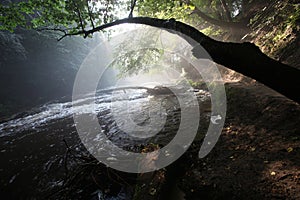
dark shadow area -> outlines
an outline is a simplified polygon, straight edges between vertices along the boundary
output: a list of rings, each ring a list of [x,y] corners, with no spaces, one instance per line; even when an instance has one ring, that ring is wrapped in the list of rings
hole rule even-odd
[[[296,199],[300,197],[299,177],[300,167],[300,151],[299,147],[300,143],[299,127],[300,121],[300,109],[299,105],[261,85],[256,85],[248,86],[236,84],[227,84],[228,107],[227,120],[221,136],[217,144],[210,154],[206,158],[199,160],[197,157],[197,150],[194,151],[191,163],[193,163],[190,168],[186,171],[186,175],[178,182],[180,186],[187,195],[187,199],[284,199]]]

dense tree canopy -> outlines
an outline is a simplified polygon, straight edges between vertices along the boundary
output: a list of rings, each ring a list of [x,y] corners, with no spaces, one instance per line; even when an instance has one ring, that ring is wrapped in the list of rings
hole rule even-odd
[[[165,0],[162,1],[150,0],[135,1],[131,0],[38,0],[29,0],[27,1],[5,1],[0,4],[0,30],[8,30],[12,31],[18,26],[29,28],[38,28],[42,29],[47,28],[64,32],[73,33],[113,21],[124,15],[124,11],[130,12],[130,10],[134,8],[138,15],[143,16],[162,18],[174,18],[188,22],[201,28],[205,28],[211,25],[223,29],[246,29],[250,19],[258,9],[262,9],[269,1],[264,1],[254,0],[250,1],[246,0]]]
[[[188,23],[210,36],[220,36],[229,35],[232,41],[238,41],[249,32],[253,19],[264,16],[257,16],[258,11],[267,10],[271,7],[277,4],[276,1],[267,0],[263,1],[259,0],[164,0],[160,1],[154,0],[52,0],[30,0],[26,1],[12,0],[4,0],[0,5],[0,30],[6,30],[13,31],[17,27],[21,27],[39,29],[50,29],[59,31],[63,34],[67,33],[71,34],[84,31],[113,21],[117,19],[132,16],[133,10],[135,16],[142,16],[168,19],[173,18]],[[298,5],[292,2],[287,4]]]
[[[102,24],[115,20],[121,10],[127,7],[126,2],[117,0],[66,0],[30,0],[26,1],[5,2],[0,5],[0,12],[1,10],[0,21],[1,24],[0,29],[12,31],[18,26],[28,28],[49,28],[55,30],[66,31],[72,33]]]
[[[138,9],[141,14],[156,17],[174,17],[186,20],[190,19],[191,15],[195,15],[208,23],[225,28],[231,27],[238,28],[245,28],[249,21],[256,11],[266,5],[267,5],[268,1],[260,1],[254,0],[250,1],[246,0],[201,0],[203,1],[195,0],[179,0],[175,1],[169,0],[160,1],[150,0],[146,0],[139,4],[138,5]],[[195,19],[199,20],[199,18]]]
[[[243,0],[175,0],[177,1],[169,0],[158,1],[152,0],[145,0],[138,4],[137,3],[139,15],[161,18],[175,18],[185,22],[191,24],[210,36],[218,36],[226,33],[230,34],[232,38],[237,38],[237,40],[241,39],[249,30],[250,19],[254,17],[257,11],[259,11],[272,2],[273,1]]]

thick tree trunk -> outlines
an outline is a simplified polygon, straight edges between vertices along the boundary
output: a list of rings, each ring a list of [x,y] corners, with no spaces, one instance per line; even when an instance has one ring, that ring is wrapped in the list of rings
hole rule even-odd
[[[228,7],[225,1],[224,0],[220,0],[220,2],[224,11],[226,17],[228,21],[232,21],[232,19],[230,11],[228,8]]]
[[[236,22],[224,21],[213,18],[207,15],[198,9],[196,7],[194,11],[193,12],[193,13],[198,15],[199,17],[213,25],[219,26],[221,28],[226,30],[227,29],[238,29],[245,30],[249,31],[250,30],[248,26],[247,28],[247,23],[244,21]]]
[[[188,41],[190,41],[191,38],[199,43],[209,54],[214,62],[215,62],[256,80],[275,90],[289,98],[299,103],[300,103],[300,97],[299,93],[300,89],[300,70],[284,64],[270,58],[261,52],[258,47],[250,43],[227,43],[214,40],[203,34],[193,27],[173,19],[169,20],[165,20],[161,19],[144,17],[138,17],[134,18],[129,18],[115,21],[95,28],[89,31],[81,32],[76,34],[85,34],[85,36],[112,26],[125,23],[133,23],[142,24],[165,29],[177,31],[176,33]],[[194,49],[195,56],[197,56],[197,49]]]

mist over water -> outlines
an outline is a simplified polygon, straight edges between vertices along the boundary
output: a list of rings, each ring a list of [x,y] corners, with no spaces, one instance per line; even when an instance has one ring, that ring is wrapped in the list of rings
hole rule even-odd
[[[202,123],[206,124],[201,127],[202,138],[210,121],[211,111],[210,92],[206,90],[194,90],[187,79],[188,67],[193,65],[179,55],[181,51],[189,51],[190,47],[186,42],[172,43],[177,40],[178,36],[166,37],[171,33],[152,31],[161,38],[158,49],[150,48],[153,52],[147,50],[147,45],[151,46],[153,41],[147,41],[141,50],[134,44],[140,42],[143,38],[139,38],[131,43],[122,43],[122,36],[111,42],[103,42],[98,36],[93,41],[93,45],[78,38],[59,45],[61,52],[57,55],[50,53],[46,50],[44,56],[28,59],[27,63],[38,61],[45,67],[44,78],[28,74],[15,83],[15,88],[28,78],[41,87],[36,90],[31,90],[32,85],[27,85],[23,95],[19,94],[14,97],[23,104],[15,111],[19,114],[4,118],[0,124],[0,143],[2,147],[1,153],[5,162],[0,169],[0,173],[4,177],[0,183],[8,191],[16,189],[16,194],[29,193],[33,195],[38,192],[35,188],[39,186],[46,190],[60,187],[64,181],[62,177],[64,160],[63,155],[66,149],[65,140],[69,145],[78,149],[78,154],[83,148],[91,153],[103,149],[106,161],[113,162],[118,161],[117,153],[119,148],[134,152],[141,145],[145,146],[153,143],[166,146],[175,138],[178,130],[190,130],[190,124],[194,122],[199,123],[199,118],[191,115],[190,111],[201,111]],[[75,119],[76,116],[84,116],[94,118],[102,129],[94,134],[83,128],[86,137],[82,138],[78,133],[78,123]],[[212,71],[209,61],[205,60],[199,64],[203,69],[204,73]],[[189,146],[193,138],[191,137],[185,141],[179,151],[185,151]],[[133,61],[139,61],[141,55],[143,60],[146,54],[146,59],[137,66],[125,65]],[[95,142],[96,146],[83,146],[84,140],[91,140]],[[27,103],[22,100],[36,99],[29,94],[42,98],[42,100]],[[212,72],[202,78],[219,80]],[[18,187],[26,185],[26,180],[32,180],[32,184],[25,187]],[[183,117],[188,123],[181,127],[180,125]],[[116,146],[110,151],[104,150],[112,144]],[[133,48],[133,52],[126,54],[127,48]],[[192,132],[197,134],[198,126]],[[31,54],[37,55],[38,49]],[[133,60],[127,59],[124,55],[128,56]],[[183,116],[184,110],[189,110]],[[10,172],[7,166],[12,166]],[[50,85],[55,88],[49,90]],[[152,94],[151,91],[160,91]],[[67,49],[73,47],[72,51]],[[69,78],[66,82],[65,76]]]
[[[84,58],[101,42],[103,37],[99,34],[95,34],[93,38],[87,39],[80,37],[74,37],[66,38],[58,43],[57,39],[58,35],[51,32],[38,32],[21,29],[15,33],[1,32],[0,37],[2,43],[0,46],[1,53],[0,60],[0,121],[18,112],[27,110],[38,105],[61,98],[70,99],[76,74]],[[113,85],[115,80],[113,77],[116,73],[110,68],[99,84],[101,88],[107,87]],[[101,62],[100,56],[97,62]],[[101,51],[97,53],[101,56]]]

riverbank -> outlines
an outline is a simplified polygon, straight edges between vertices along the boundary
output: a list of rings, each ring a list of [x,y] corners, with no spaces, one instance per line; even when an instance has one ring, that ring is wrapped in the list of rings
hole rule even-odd
[[[259,84],[246,85],[238,83],[231,83],[226,85],[228,102],[227,106],[228,110],[226,119],[226,123],[221,136],[215,147],[209,155],[203,159],[197,159],[197,148],[190,150],[191,160],[191,166],[187,166],[185,173],[178,182],[179,187],[186,193],[186,199],[300,199],[300,106],[275,92]]]

